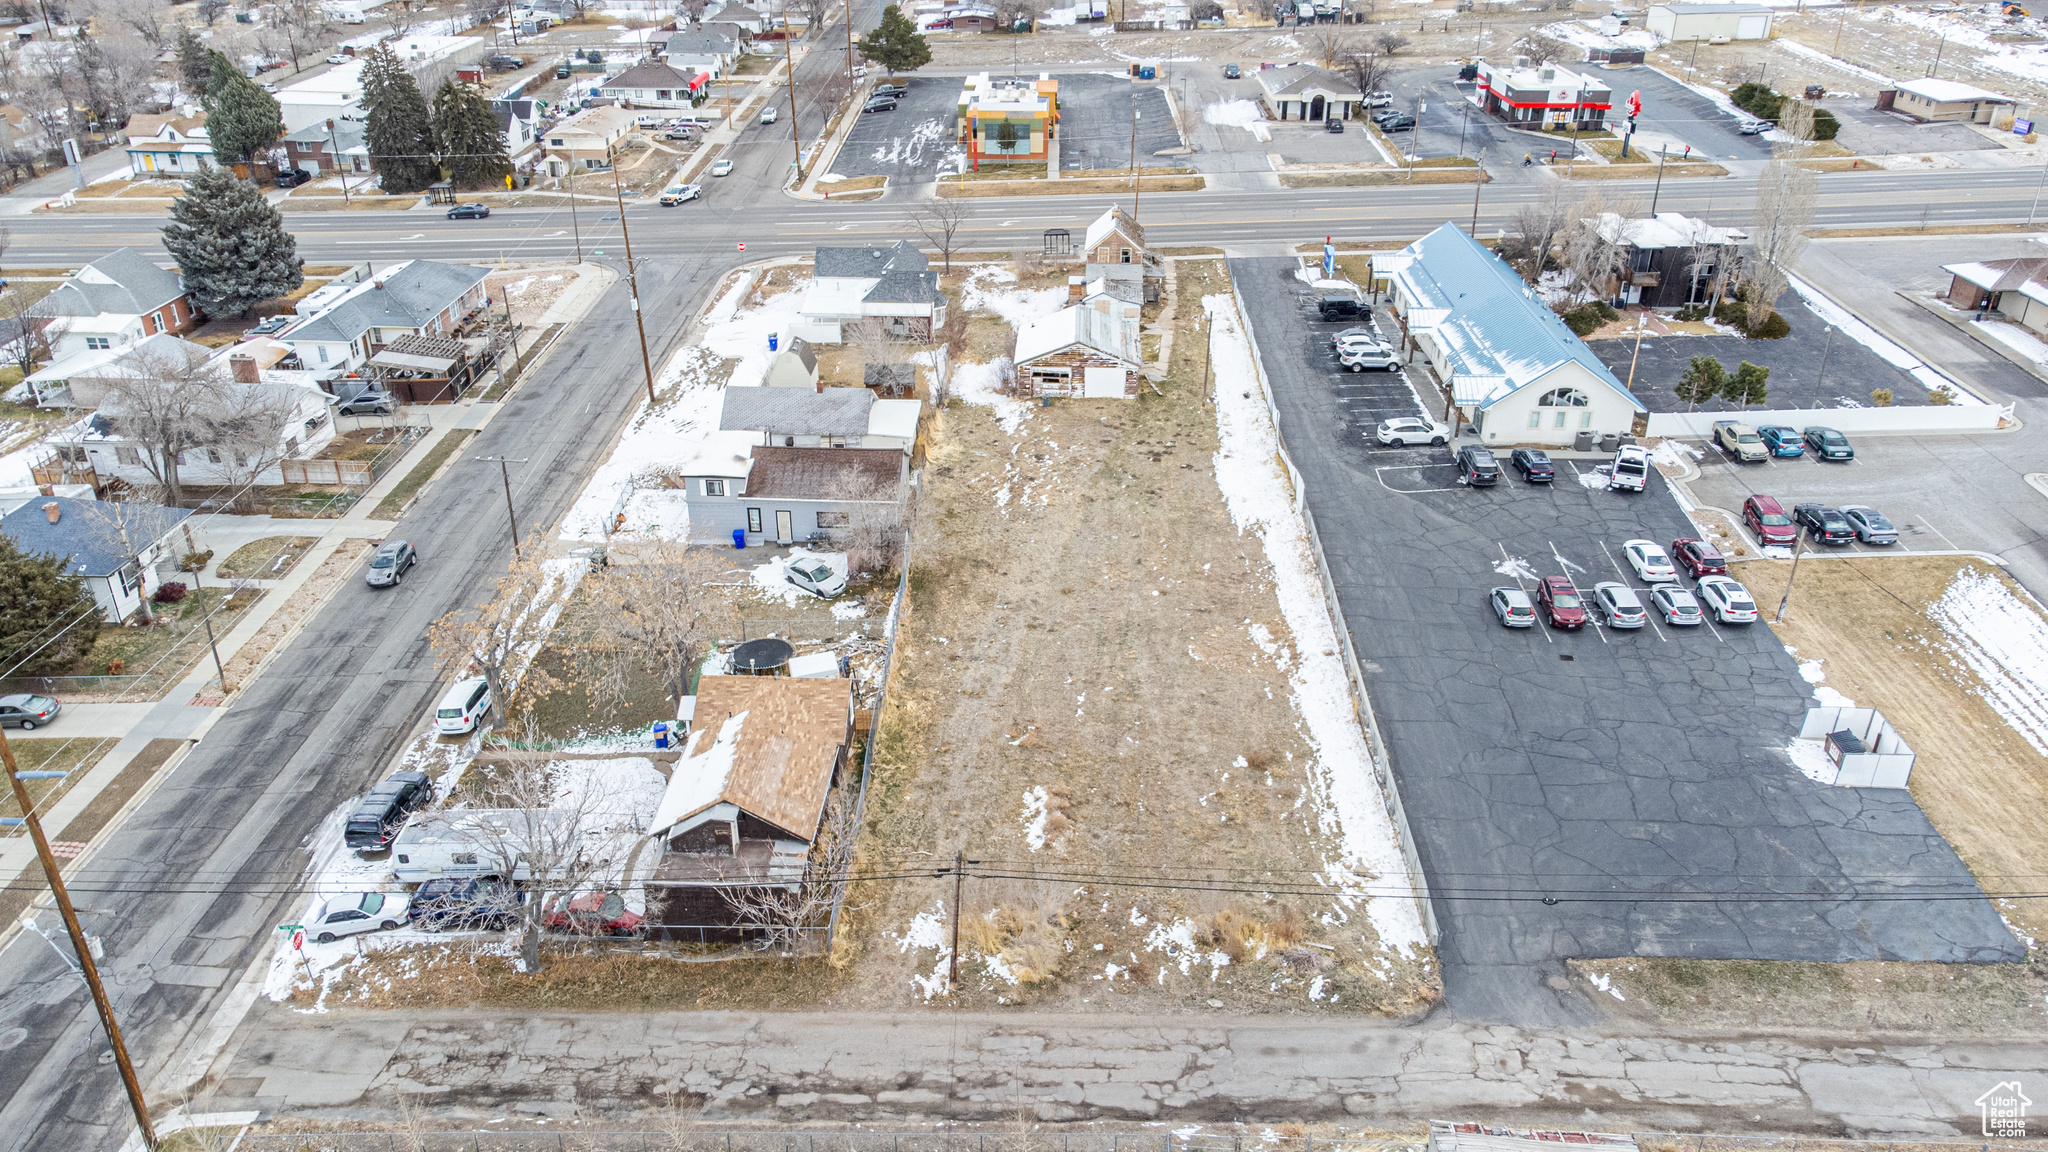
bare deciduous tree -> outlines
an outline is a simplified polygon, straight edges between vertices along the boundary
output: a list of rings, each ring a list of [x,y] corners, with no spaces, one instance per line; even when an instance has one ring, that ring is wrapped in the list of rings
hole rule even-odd
[[[813,844],[802,881],[793,888],[721,886],[719,893],[733,913],[735,925],[749,930],[761,951],[797,952],[808,934],[827,920],[853,862],[856,829],[853,824],[854,796],[850,781],[832,790],[818,837]]]
[[[184,496],[180,474],[181,454],[206,445],[209,418],[220,413],[221,392],[227,381],[227,372],[208,363],[207,350],[190,344],[168,343],[139,347],[122,360],[99,407],[117,434],[139,444],[139,463],[165,491],[169,504],[181,504]],[[90,402],[89,396],[74,395],[75,400]]]
[[[1307,34],[1308,45],[1317,61],[1326,68],[1333,67],[1348,53],[1353,50],[1353,44],[1341,27],[1334,26],[1316,26],[1315,30]]]
[[[864,317],[841,325],[842,343],[863,366],[898,362],[904,357],[903,343],[892,338],[884,321],[877,317]]]
[[[1550,261],[1549,253],[1555,239],[1575,217],[1577,204],[1572,192],[1560,185],[1549,189],[1540,197],[1517,208],[1499,242],[1501,254],[1519,269],[1525,280],[1535,284]]]
[[[233,490],[237,499],[265,473],[287,457],[286,441],[302,416],[295,388],[286,385],[230,380],[223,381],[212,412],[205,415],[204,451],[225,486]]]
[[[1607,295],[1616,278],[1627,266],[1630,239],[1636,227],[1635,215],[1641,210],[1634,203],[1618,203],[1610,206],[1600,192],[1592,191],[1573,206],[1574,216],[1561,232],[1561,253],[1564,266],[1572,275],[1571,293],[1574,299],[1588,300]]]
[[[843,500],[847,501],[847,523],[832,531],[832,540],[848,554],[849,571],[881,573],[890,570],[901,555],[904,527],[907,517],[903,485],[897,481],[868,481],[853,469],[847,469],[840,487]]]
[[[1358,90],[1362,98],[1369,97],[1371,93],[1382,90],[1388,77],[1389,70],[1383,57],[1374,52],[1354,50],[1349,52],[1340,59],[1340,69]]]
[[[731,602],[715,584],[726,568],[709,550],[687,548],[682,542],[665,542],[635,562],[613,564],[593,580],[590,592],[596,625],[580,648],[595,673],[595,694],[614,702],[622,700],[632,680],[650,666],[658,671],[670,697],[679,700],[688,693],[690,675],[702,662],[709,645],[718,635],[732,633],[736,619]]]
[[[564,575],[541,562],[549,532],[536,529],[528,538],[518,560],[497,580],[491,599],[478,609],[456,609],[429,627],[429,643],[455,675],[482,675],[490,684],[494,706],[501,718],[511,716],[554,688],[556,679],[535,661],[563,604]]]
[[[1812,224],[1817,204],[1817,179],[1814,173],[1785,158],[1773,158],[1758,181],[1745,299],[1748,324],[1752,330],[1762,325],[1774,309],[1775,302],[1789,286],[1790,269],[1807,246],[1806,229]]]
[[[929,244],[941,250],[945,273],[950,275],[950,258],[955,246],[956,235],[969,216],[968,202],[964,199],[933,196],[930,200],[922,201],[911,215],[911,220]]]
[[[522,970],[531,975],[541,970],[540,939],[547,924],[573,894],[603,882],[615,863],[602,852],[608,830],[601,826],[611,798],[602,792],[599,777],[587,773],[575,780],[558,780],[555,768],[542,756],[515,754],[490,769],[484,791],[495,812],[491,818],[464,821],[462,834],[499,876],[524,879],[526,896],[516,907],[521,933]]]

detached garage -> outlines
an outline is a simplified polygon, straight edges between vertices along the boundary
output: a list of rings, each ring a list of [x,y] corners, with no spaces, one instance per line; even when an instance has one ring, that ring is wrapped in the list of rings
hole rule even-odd
[[[1649,8],[1645,22],[1648,30],[1667,41],[1728,40],[1763,40],[1771,37],[1772,9],[1761,5],[1746,4],[1677,3],[1653,5]]]

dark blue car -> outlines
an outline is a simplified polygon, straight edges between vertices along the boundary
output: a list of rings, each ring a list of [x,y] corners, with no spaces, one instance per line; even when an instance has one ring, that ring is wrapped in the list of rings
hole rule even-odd
[[[1776,457],[1803,457],[1805,446],[1800,431],[1790,427],[1774,425],[1765,425],[1758,428],[1758,435],[1772,455]]]
[[[1549,483],[1555,480],[1555,466],[1545,452],[1539,449],[1517,448],[1511,455],[1511,464],[1528,483]]]

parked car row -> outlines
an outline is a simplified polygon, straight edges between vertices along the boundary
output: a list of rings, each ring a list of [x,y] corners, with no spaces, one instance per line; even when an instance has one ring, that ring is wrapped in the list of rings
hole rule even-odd
[[[1898,529],[1882,511],[1864,505],[1845,505],[1839,508],[1816,503],[1797,504],[1789,514],[1775,497],[1754,492],[1744,500],[1741,511],[1743,523],[1763,547],[1788,547],[1796,544],[1801,528],[1816,543],[1838,546],[1859,542],[1875,546],[1888,546],[1898,542]]]
[[[1540,619],[1556,630],[1577,631],[1592,623],[1619,630],[1645,627],[1653,614],[1668,625],[1682,627],[1701,625],[1710,617],[1720,624],[1748,624],[1759,618],[1756,604],[1742,584],[1729,576],[1725,559],[1711,543],[1693,536],[1673,540],[1668,550],[1649,539],[1632,539],[1622,545],[1622,556],[1646,588],[1638,590],[1621,581],[1596,581],[1587,594],[1565,575],[1543,577],[1533,595],[1518,587],[1496,587],[1489,592],[1489,606],[1504,627],[1532,628]],[[1681,580],[1692,576],[1695,587],[1687,590]]]
[[[305,930],[318,943],[331,943],[342,937],[377,930],[393,930],[405,924],[426,931],[501,931],[519,926],[531,895],[523,885],[495,876],[429,879],[413,893],[373,891],[344,893],[324,901]],[[592,936],[631,937],[642,933],[645,916],[630,909],[621,893],[606,888],[573,893],[543,919],[543,929]]]
[[[1713,423],[1710,439],[1727,457],[1741,463],[1762,463],[1774,458],[1800,458],[1810,451],[1816,461],[1853,462],[1854,450],[1846,436],[1836,429],[1813,425],[1802,430],[1780,425],[1752,426],[1737,420],[1722,420]]]

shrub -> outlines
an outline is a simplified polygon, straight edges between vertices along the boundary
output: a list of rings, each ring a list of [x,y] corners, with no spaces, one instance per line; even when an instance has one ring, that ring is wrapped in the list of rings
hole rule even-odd
[[[1745,83],[1736,87],[1731,94],[1731,101],[1738,107],[1761,119],[1775,120],[1779,117],[1785,97],[1764,85],[1755,83]]]
[[[1739,300],[1725,300],[1714,309],[1713,318],[1721,323],[1740,328],[1747,324],[1746,309]]]
[[[1841,127],[1840,120],[1827,110],[1816,108],[1814,114],[1813,128],[1816,141],[1829,141],[1835,139]]]
[[[187,553],[182,558],[179,566],[182,571],[196,572],[201,570],[213,559],[214,551],[210,549],[204,551]]]
[[[1709,314],[1705,305],[1694,304],[1681,307],[1674,316],[1675,320],[1681,322],[1693,322],[1702,320]]]
[[[1945,385],[1929,391],[1928,401],[1930,405],[1943,406],[1953,404],[1955,397],[1955,392]]]
[[[1575,335],[1585,337],[1603,325],[1618,319],[1618,314],[1612,307],[1601,301],[1593,301],[1578,306],[1562,314],[1562,318]]]
[[[1892,405],[1895,396],[1891,389],[1884,388],[1876,388],[1870,394],[1870,399],[1875,407],[1888,407]]]
[[[1750,339],[1780,339],[1790,334],[1789,323],[1774,310],[1761,325],[1744,333]]]
[[[188,586],[181,582],[174,582],[161,583],[151,598],[153,602],[161,604],[172,604],[183,600],[188,595]]]

